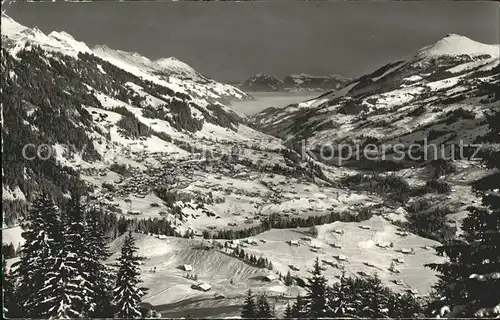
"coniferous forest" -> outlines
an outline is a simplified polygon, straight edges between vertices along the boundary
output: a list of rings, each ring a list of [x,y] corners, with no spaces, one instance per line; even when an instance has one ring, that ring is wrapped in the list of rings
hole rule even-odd
[[[101,220],[101,213],[99,209],[86,206],[79,195],[75,192],[63,211],[57,207],[48,193],[44,193],[35,199],[22,226],[25,241],[18,253],[19,259],[7,269],[3,256],[3,289],[4,303],[3,308],[4,316],[8,318],[51,318],[58,319],[81,318],[142,318],[145,312],[141,306],[141,298],[147,291],[139,285],[141,281],[138,271],[139,260],[134,243],[134,237],[128,232],[116,265],[108,265],[103,262],[111,256],[107,246],[108,241]]]

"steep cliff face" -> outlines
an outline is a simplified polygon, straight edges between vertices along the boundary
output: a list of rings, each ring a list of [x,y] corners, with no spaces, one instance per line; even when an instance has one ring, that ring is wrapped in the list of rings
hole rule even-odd
[[[272,91],[270,92],[278,91],[283,87],[283,81],[278,78],[274,76],[260,73],[251,77],[244,82],[239,86],[243,91],[252,92],[265,92]]]

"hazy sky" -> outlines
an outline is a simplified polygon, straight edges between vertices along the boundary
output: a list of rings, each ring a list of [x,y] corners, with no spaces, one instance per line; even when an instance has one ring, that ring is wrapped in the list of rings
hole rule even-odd
[[[189,64],[207,76],[224,81],[238,81],[260,72],[283,76],[287,74],[304,72],[319,75],[337,73],[347,76],[359,76],[388,62],[416,52],[420,48],[436,41],[450,33],[457,33],[481,42],[497,43],[500,36],[499,25],[499,6],[493,2],[291,2],[190,2],[158,3],[152,2],[50,3],[13,3],[7,9],[7,13],[20,23],[30,27],[37,26],[44,32],[64,30],[90,46],[97,44],[105,44],[112,48],[138,52],[152,59],[173,56]]]

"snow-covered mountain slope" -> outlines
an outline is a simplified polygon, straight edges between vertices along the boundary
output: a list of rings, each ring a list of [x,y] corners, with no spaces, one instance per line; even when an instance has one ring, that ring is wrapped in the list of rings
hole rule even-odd
[[[355,80],[341,90],[324,94],[315,99],[288,106],[282,109],[268,109],[254,116],[253,120],[257,126],[266,132],[286,139],[290,143],[297,143],[306,138],[305,145],[311,149],[316,149],[325,144],[350,143],[369,141],[392,144],[401,143],[406,145],[426,139],[431,143],[458,143],[461,139],[464,144],[471,143],[485,131],[484,114],[493,108],[500,107],[499,95],[500,83],[499,46],[479,43],[464,37],[452,34],[434,44],[421,49],[416,55],[408,59],[390,63],[371,73]]]
[[[238,86],[243,90],[249,92],[272,92],[276,91],[291,92],[322,92],[330,90],[337,90],[343,87],[351,81],[351,80],[338,75],[322,76],[314,76],[302,73],[303,74],[294,74],[288,75],[282,80],[275,76],[262,73],[260,73],[251,77]]]
[[[251,98],[245,93],[233,86],[215,81],[202,75],[188,65],[172,57],[153,61],[137,53],[131,53],[119,50],[114,50],[103,45],[91,49],[84,43],[76,40],[66,32],[58,32],[54,31],[46,35],[37,28],[31,29],[21,25],[3,13],[2,18],[2,37],[8,45],[10,53],[14,53],[27,44],[32,43],[41,46],[44,50],[59,52],[77,57],[78,53],[87,53],[94,54],[118,67],[133,73],[136,72],[138,76],[160,84],[177,91],[205,100],[210,103],[217,102],[225,103],[231,100],[246,100]]]
[[[498,45],[493,45],[477,42],[463,36],[455,34],[448,34],[447,36],[432,45],[422,48],[417,55],[418,58],[428,59],[437,58],[444,56],[468,56],[472,58],[488,55],[499,58],[500,54]]]
[[[173,89],[181,90],[186,93],[194,97],[211,102],[219,102],[226,103],[230,100],[246,100],[251,98],[248,95],[233,86],[217,82],[202,75],[188,65],[177,59],[172,57],[153,61],[137,53],[133,53],[112,49],[104,45],[93,47],[93,53],[99,57],[117,66],[135,74],[139,72],[145,73],[145,77],[157,78],[163,82],[165,82]]]
[[[157,74],[158,66],[142,56],[110,50],[98,53],[107,59],[98,56],[84,44],[63,33],[45,35],[40,31],[23,27],[8,17],[2,16],[2,93],[4,124],[3,128],[4,156],[4,194],[9,203],[3,207],[11,223],[26,210],[27,204],[40,189],[48,189],[58,199],[68,196],[68,190],[73,187],[83,188],[95,191],[102,206],[118,204],[124,211],[141,210],[147,216],[157,216],[168,207],[149,205],[163,201],[152,191],[165,184],[165,167],[175,167],[174,179],[167,186],[182,189],[199,189],[193,194],[211,195],[225,192],[210,189],[221,176],[230,176],[234,185],[242,184],[250,176],[273,172],[309,179],[322,173],[309,163],[288,159],[280,140],[253,130],[232,110],[217,100],[213,91],[205,90],[210,85]],[[212,223],[228,220],[216,220],[216,214],[198,220],[195,215],[206,209],[199,207],[178,227],[205,228]],[[114,184],[122,179],[124,189],[114,196],[114,200],[105,205],[103,184]],[[214,205],[210,210],[230,217],[227,205]],[[48,147],[48,158],[36,156],[37,147]],[[227,159],[216,165],[206,164],[211,161],[220,162],[222,155]],[[180,200],[180,205],[189,210],[189,205]],[[196,167],[200,169],[199,176],[193,176]],[[248,200],[247,205],[252,206],[256,199]],[[189,181],[203,185],[195,188]],[[240,191],[237,199],[245,192]]]
[[[199,73],[190,66],[174,57],[167,58],[161,58],[154,61],[165,70],[177,76],[182,79],[188,79],[202,81],[207,81],[208,79]]]

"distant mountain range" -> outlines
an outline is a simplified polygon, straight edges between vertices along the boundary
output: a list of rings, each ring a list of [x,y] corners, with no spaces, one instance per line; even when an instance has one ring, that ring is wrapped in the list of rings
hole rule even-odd
[[[339,89],[343,87],[352,80],[338,75],[322,76],[314,76],[302,73],[303,74],[292,74],[287,76],[282,80],[276,76],[263,73],[256,74],[237,86],[245,92],[274,92],[278,91],[293,92],[320,92]]]

